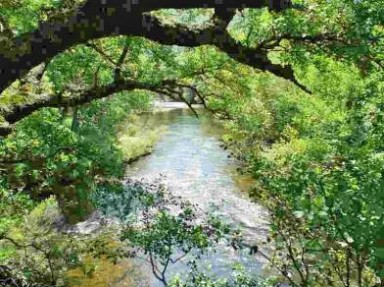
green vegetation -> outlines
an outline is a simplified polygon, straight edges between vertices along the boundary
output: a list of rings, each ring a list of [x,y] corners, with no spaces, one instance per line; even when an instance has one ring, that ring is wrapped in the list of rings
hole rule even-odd
[[[149,256],[155,277],[166,286],[203,287],[273,286],[280,282],[302,287],[343,286],[376,287],[384,285],[384,155],[383,151],[384,119],[384,17],[382,0],[293,1],[293,7],[278,12],[263,8],[222,12],[218,9],[160,10],[146,15],[157,33],[141,30],[128,35],[144,35],[148,38],[112,34],[108,29],[118,33],[113,25],[99,34],[92,30],[104,25],[86,24],[90,1],[5,0],[0,2],[0,69],[1,75],[0,115],[0,184],[0,284],[12,279],[20,286],[33,283],[68,286],[82,285],[97,272],[99,262],[119,263],[122,259],[135,272],[129,259],[141,252]],[[184,102],[191,108],[194,102],[202,103],[211,116],[219,118],[228,130],[222,139],[234,156],[244,162],[244,172],[256,179],[250,191],[252,199],[263,203],[270,213],[271,225],[269,240],[275,248],[269,259],[271,267],[276,271],[274,278],[258,278],[239,267],[227,278],[212,278],[197,268],[195,260],[190,260],[189,272],[182,277],[168,278],[166,272],[169,263],[179,260],[177,255],[201,254],[225,237],[231,245],[233,230],[212,218],[206,222],[197,222],[194,206],[166,199],[163,190],[130,189],[122,180],[125,165],[148,153],[165,129],[156,123],[146,124],[144,113],[150,111],[154,97],[159,94]],[[121,230],[106,230],[90,236],[66,233],[56,226],[60,216],[70,225],[83,220],[97,208],[116,209],[123,193],[128,205],[121,207],[126,218],[141,213],[134,221],[124,221]],[[37,54],[38,64],[29,71],[31,63],[26,55],[39,43],[42,34],[48,53]],[[79,8],[79,23],[73,18],[68,31],[59,27]],[[180,207],[176,214],[161,209],[166,200]],[[104,7],[96,10],[117,19],[115,7]],[[58,30],[76,32],[70,40],[57,38]],[[119,268],[114,279],[125,273]],[[113,200],[99,203],[104,196]],[[39,29],[33,36],[26,33]],[[236,248],[246,248],[239,242]],[[158,43],[179,45],[166,46]]]
[[[145,95],[135,95],[135,101],[132,101],[132,94],[125,94],[106,101],[94,102],[84,108],[71,110],[45,109],[20,122],[13,134],[2,142],[1,153],[5,159],[3,172],[6,176],[3,180],[4,188],[8,190],[24,189],[31,198],[36,200],[55,194],[69,221],[74,222],[86,216],[92,210],[88,197],[98,186],[116,180],[123,175],[123,154],[116,144],[117,124],[123,121],[133,111],[146,108],[149,97]]]
[[[248,171],[258,180],[252,191],[254,197],[263,201],[270,211],[272,218],[272,226],[271,235],[276,243],[278,260],[276,265],[292,284],[303,286],[326,286],[333,282],[357,282],[361,286],[371,286],[374,272],[382,273],[382,258],[383,215],[381,211],[384,202],[382,195],[382,161],[380,115],[382,84],[376,80],[382,76],[373,72],[369,77],[362,77],[359,71],[347,65],[320,58],[314,60],[313,64],[307,62],[306,77],[309,85],[316,86],[316,95],[296,95],[295,90],[287,90],[282,84],[265,92],[260,97],[241,98],[237,107],[233,104],[237,98],[227,107],[225,101],[221,100],[215,103],[217,107],[228,112],[233,119],[229,125],[234,133],[225,137],[226,142],[249,163]],[[243,109],[241,116],[232,111],[244,105],[250,108],[252,101],[260,101],[257,108],[263,106],[263,113],[256,113],[254,109]],[[323,79],[315,65],[321,60],[326,73]],[[264,77],[254,85],[268,85],[268,80]],[[291,277],[287,274],[296,274],[299,278]],[[287,256],[289,261],[284,260]]]
[[[121,126],[118,137],[118,145],[123,154],[123,158],[125,162],[130,163],[138,159],[143,156],[151,153],[152,149],[155,144],[159,139],[162,133],[165,132],[166,128],[165,126],[157,126],[156,123],[149,122],[145,119],[152,116],[152,112],[151,114],[138,116],[139,115],[133,115],[127,118],[125,122]]]

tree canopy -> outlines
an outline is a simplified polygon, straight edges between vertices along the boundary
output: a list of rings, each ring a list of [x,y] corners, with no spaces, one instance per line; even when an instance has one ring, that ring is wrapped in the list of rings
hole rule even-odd
[[[23,3],[12,1],[4,3],[1,10],[2,36],[2,48],[0,61],[1,73],[1,87],[3,91],[18,78],[26,76],[29,71],[36,66],[45,64],[49,68],[49,63],[64,51],[74,49],[79,43],[91,48],[90,42],[107,37],[123,35],[144,37],[161,44],[194,47],[210,45],[237,61],[257,69],[268,72],[293,82],[306,91],[311,91],[300,80],[293,67],[302,64],[314,53],[321,53],[347,61],[354,61],[363,70],[382,65],[382,28],[382,18],[379,1],[368,2],[364,1],[304,2],[293,3],[293,8],[280,12],[269,12],[262,7],[269,7],[276,11],[281,11],[291,5],[286,1],[273,1],[267,2],[245,1],[224,1],[220,3],[213,1],[142,1],[128,5],[115,1],[100,2],[96,1],[30,1]],[[5,121],[11,124],[29,112],[22,112],[33,108],[29,106],[14,115],[4,114]],[[125,85],[118,87],[120,83],[109,83],[111,91],[104,87],[106,93],[123,89]],[[108,62],[114,66],[120,60],[116,58]],[[35,107],[46,105],[41,102]],[[136,84],[139,89],[142,84]],[[47,106],[53,105],[48,101]],[[24,17],[26,13],[31,17]]]
[[[107,234],[108,242],[65,236],[60,241],[60,231],[54,230],[51,216],[63,215],[66,221],[73,223],[83,219],[97,206],[93,199],[99,195],[120,194],[125,188],[122,182],[124,164],[148,152],[158,137],[159,126],[144,128],[136,121],[144,111],[149,111],[154,97],[160,94],[184,102],[198,115],[192,104],[201,103],[210,116],[218,118],[226,129],[222,142],[245,166],[240,170],[255,180],[250,191],[251,199],[263,202],[271,217],[270,241],[275,247],[268,260],[278,274],[277,283],[286,282],[292,286],[383,286],[384,274],[383,119],[384,17],[382,0],[296,0],[292,1],[222,0],[144,0],[136,1],[104,0],[3,0],[0,4],[0,161],[0,282],[11,279],[23,284],[40,283],[62,286],[68,270],[85,267],[84,257],[116,260],[129,257],[124,248],[137,248],[166,263],[174,258],[173,245],[203,248],[211,246],[210,235],[219,234],[223,226],[216,222],[194,226],[189,219],[195,215],[189,208],[175,215],[162,211],[151,215],[143,230],[129,224],[119,238]],[[155,272],[168,286],[265,286],[248,274],[239,273],[232,279],[215,280],[193,269],[188,276],[167,281],[163,272]],[[147,193],[143,199],[148,208],[157,203]],[[32,250],[37,251],[34,259],[24,256]],[[248,248],[238,243],[235,248]],[[260,251],[254,247],[250,253]]]

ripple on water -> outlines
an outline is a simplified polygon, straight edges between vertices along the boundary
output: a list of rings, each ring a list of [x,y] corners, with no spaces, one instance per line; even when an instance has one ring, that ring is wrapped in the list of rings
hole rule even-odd
[[[266,240],[268,229],[268,215],[266,211],[261,205],[251,202],[244,193],[240,192],[241,188],[235,181],[233,172],[239,164],[233,159],[228,157],[229,153],[221,148],[219,139],[220,129],[207,119],[198,119],[186,111],[180,109],[156,114],[156,123],[168,125],[168,129],[156,146],[152,154],[132,164],[126,171],[126,176],[135,179],[153,180],[161,174],[165,176],[164,183],[172,194],[199,205],[200,210],[208,211],[212,205],[218,206],[218,213],[222,215],[237,227],[242,228],[245,239],[253,244],[259,245]],[[216,253],[210,252],[200,263],[206,269],[217,275],[226,275],[234,262],[241,262],[254,271],[259,272],[265,263],[261,258],[247,256],[245,251],[241,254],[222,245]],[[182,263],[171,267],[171,273],[182,272],[185,268]],[[161,286],[155,280],[152,286]]]

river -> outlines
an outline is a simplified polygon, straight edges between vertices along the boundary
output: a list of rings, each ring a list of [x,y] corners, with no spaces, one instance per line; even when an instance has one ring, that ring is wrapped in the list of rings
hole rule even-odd
[[[130,165],[126,171],[126,177],[139,180],[143,179],[148,181],[158,178],[161,173],[164,177],[163,182],[172,194],[196,204],[203,210],[209,210],[212,205],[218,207],[217,213],[225,217],[227,221],[241,229],[246,240],[250,243],[260,246],[262,242],[266,240],[268,229],[268,216],[266,211],[261,205],[251,202],[243,190],[246,188],[241,177],[236,171],[240,164],[229,153],[220,146],[220,136],[222,132],[222,128],[212,120],[205,117],[196,118],[188,109],[182,108],[177,104],[162,105],[162,111],[149,116],[148,120],[167,127],[166,131],[154,148],[153,153]],[[230,248],[223,245],[218,247],[218,252],[206,255],[198,264],[205,270],[219,276],[225,276],[229,274],[234,263],[241,263],[254,273],[260,274],[265,262],[261,256],[251,256],[246,252],[239,253]],[[185,266],[183,262],[170,267],[168,277],[185,271]],[[153,277],[150,282],[152,287],[163,286]]]

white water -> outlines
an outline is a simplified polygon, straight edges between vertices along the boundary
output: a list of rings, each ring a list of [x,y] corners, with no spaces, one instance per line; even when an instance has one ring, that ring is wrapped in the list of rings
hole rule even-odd
[[[202,210],[209,210],[210,206],[214,205],[218,207],[218,212],[236,227],[241,229],[247,242],[260,246],[266,240],[268,229],[268,214],[261,205],[251,202],[244,193],[240,193],[240,188],[235,181],[236,175],[235,170],[240,164],[230,157],[229,153],[220,147],[219,130],[211,121],[194,117],[188,109],[176,109],[180,106],[173,104],[169,104],[161,107],[170,109],[154,115],[156,123],[169,126],[167,131],[155,147],[152,154],[131,165],[127,170],[127,177],[139,180],[143,178],[150,181],[162,174],[166,177],[164,183],[172,194],[199,205]],[[219,246],[218,251],[207,255],[200,263],[201,268],[218,276],[225,276],[229,274],[234,263],[239,262],[245,265],[247,269],[256,274],[260,274],[262,268],[266,263],[261,256],[250,256],[245,252],[239,253],[226,246]],[[170,267],[169,278],[175,274],[186,271],[185,261]],[[154,277],[151,283],[153,287],[162,286]],[[265,253],[269,252],[261,248]]]

